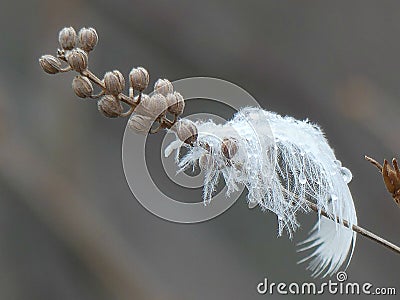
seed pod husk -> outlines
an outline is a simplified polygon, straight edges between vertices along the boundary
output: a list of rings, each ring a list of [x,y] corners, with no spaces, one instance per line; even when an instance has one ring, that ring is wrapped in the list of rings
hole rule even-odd
[[[83,28],[79,31],[78,36],[79,40],[80,48],[88,52],[92,51],[97,44],[98,40],[98,36],[96,31],[95,29],[90,27],[91,28]]]
[[[78,75],[73,79],[72,86],[72,87],[75,93],[78,97],[83,98],[89,97],[92,95],[93,91],[93,86],[89,79],[85,76]]]
[[[147,70],[145,68],[141,67],[137,67],[132,69],[129,75],[130,83],[131,87],[135,90],[140,91],[140,92],[147,88],[147,87],[149,83],[149,74]]]
[[[174,125],[173,129],[176,133],[179,139],[184,142],[190,145],[192,145],[196,142],[198,135],[198,131],[196,125],[191,121],[187,119],[181,119]]]
[[[169,80],[165,79],[158,79],[155,84],[154,87],[154,92],[157,93],[161,94],[166,97],[168,94],[173,93],[173,88],[172,84]]]
[[[39,63],[41,67],[46,73],[51,74],[55,74],[61,71],[61,62],[58,58],[51,55],[44,55],[39,59]]]
[[[79,48],[78,48],[70,50],[66,54],[66,59],[71,68],[79,73],[87,69],[88,63],[88,57],[87,53],[83,50]]]
[[[70,50],[74,48],[76,43],[76,33],[73,27],[64,27],[59,33],[59,43],[62,49],[66,50]]]
[[[115,118],[121,115],[123,108],[121,104],[118,99],[111,95],[104,95],[98,102],[98,110],[103,113],[104,116],[111,118]]]
[[[154,119],[150,117],[137,114],[132,114],[128,122],[128,128],[129,128],[135,132],[138,133],[142,134],[146,134],[150,131],[153,120]]]
[[[184,110],[185,104],[183,96],[179,93],[178,92],[174,92],[167,95],[166,100],[167,98],[168,110],[169,112],[176,115],[180,115],[182,114]]]
[[[224,138],[221,144],[221,151],[224,156],[228,159],[230,159],[234,156],[236,155],[238,148],[237,141],[233,138]]]
[[[121,93],[125,87],[125,80],[121,72],[117,70],[115,70],[111,72],[107,72],[104,77],[104,83],[106,88],[109,93],[116,96],[117,95]]]

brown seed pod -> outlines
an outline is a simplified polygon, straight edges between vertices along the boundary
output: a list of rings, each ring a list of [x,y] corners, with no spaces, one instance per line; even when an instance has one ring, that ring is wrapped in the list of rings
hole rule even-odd
[[[51,55],[44,55],[39,59],[39,63],[41,67],[46,73],[51,74],[55,74],[61,71],[61,62],[58,58]]]
[[[118,99],[111,95],[104,95],[98,102],[98,110],[103,113],[104,116],[111,118],[115,118],[121,115],[123,108],[121,104]]]
[[[137,133],[144,134],[145,134],[149,133],[153,120],[154,119],[150,117],[137,114],[132,114],[128,122],[128,128],[132,130]]]
[[[98,36],[96,31],[95,29],[90,27],[91,28],[83,28],[79,30],[78,36],[80,48],[88,52],[92,51],[97,44],[98,40]]]
[[[75,93],[78,97],[83,98],[89,97],[92,95],[93,91],[93,86],[89,79],[85,76],[78,75],[73,79],[72,83],[72,87]]]
[[[64,27],[59,33],[59,43],[62,49],[66,50],[70,50],[74,48],[76,43],[76,33],[73,27]]]
[[[231,159],[237,153],[238,147],[236,139],[232,138],[224,138],[221,144],[221,151],[224,156],[228,159]]]
[[[87,69],[88,63],[88,57],[87,53],[83,50],[79,48],[78,48],[70,50],[66,54],[66,59],[71,68],[79,73]]]
[[[206,170],[210,163],[211,157],[209,154],[206,153],[202,155],[199,160],[199,166],[201,170]]]
[[[129,75],[130,80],[130,84],[133,89],[141,92],[142,91],[147,88],[147,87],[149,83],[149,74],[147,70],[145,68],[141,67],[137,67],[132,69]]]
[[[121,93],[125,87],[125,80],[121,72],[117,70],[115,70],[111,72],[107,72],[104,77],[104,83],[106,88],[109,93],[116,96],[117,95]]]
[[[180,115],[182,114],[184,110],[185,104],[183,96],[179,93],[178,92],[174,92],[167,95],[166,100],[167,98],[168,110],[169,112],[176,115]]]
[[[198,135],[198,131],[196,125],[191,121],[187,119],[180,119],[172,128],[176,133],[179,139],[184,142],[190,145],[193,145],[195,141],[196,142]]]
[[[169,80],[165,79],[158,79],[155,84],[154,87],[154,92],[157,93],[161,94],[166,97],[168,94],[173,93],[173,88],[172,84]]]
[[[167,101],[165,97],[163,95],[159,94],[153,94],[150,98],[147,94],[142,94],[141,100],[139,104],[135,109],[135,112],[142,115],[151,117],[154,119],[159,116],[163,114],[164,114],[167,109]]]

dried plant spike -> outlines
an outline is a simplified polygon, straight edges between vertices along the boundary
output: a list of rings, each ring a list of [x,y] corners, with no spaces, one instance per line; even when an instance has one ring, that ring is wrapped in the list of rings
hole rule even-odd
[[[180,115],[182,114],[184,110],[185,104],[183,96],[179,93],[178,92],[174,92],[167,95],[166,100],[167,98],[168,110],[169,112],[176,115]]]
[[[175,130],[176,133],[179,139],[187,144],[192,145],[195,143],[198,137],[198,131],[196,125],[191,121],[187,119],[181,119],[176,123],[172,129]]]
[[[111,72],[107,72],[104,77],[104,83],[107,90],[111,95],[115,95],[115,96],[121,93],[125,87],[125,80],[121,72],[117,70],[115,70]]]
[[[382,175],[385,186],[388,191],[391,195],[395,202],[400,206],[400,172],[397,160],[394,157],[392,161],[393,169],[385,158],[383,166],[381,165],[375,160],[365,155],[365,159],[377,167],[380,171]]]
[[[142,134],[146,134],[150,131],[153,120],[154,119],[150,117],[137,114],[132,114],[128,122],[128,128],[134,131],[134,132]]]
[[[155,84],[154,87],[154,91],[155,93],[159,93],[166,97],[168,94],[173,93],[173,88],[172,84],[169,80],[165,79],[158,79]]]
[[[89,97],[92,95],[93,91],[93,86],[90,80],[85,76],[78,75],[73,79],[72,83],[72,87],[75,93],[78,97],[83,98]]]
[[[73,27],[64,27],[59,33],[59,43],[62,49],[66,50],[70,50],[74,48],[76,43],[76,33]]]
[[[70,50],[66,54],[66,59],[71,68],[76,71],[80,73],[85,70],[87,69],[88,63],[88,57],[87,53],[83,50],[79,48],[78,48]]]
[[[121,115],[123,108],[121,104],[118,99],[117,99],[112,95],[104,95],[98,102],[98,107],[99,111],[103,113],[104,116],[111,118],[115,118]]]
[[[79,30],[78,36],[80,48],[88,52],[92,51],[94,49],[98,42],[98,36],[96,30],[93,28],[85,28],[85,27]]]
[[[228,159],[230,159],[236,155],[238,149],[237,142],[235,139],[231,138],[224,138],[221,144],[221,151],[224,156]]]
[[[136,67],[138,68],[133,68],[129,74],[130,84],[133,89],[141,92],[147,88],[149,83],[149,74],[147,70],[145,68],[141,67]]]
[[[51,55],[44,55],[39,59],[39,63],[41,67],[46,73],[51,74],[55,74],[61,71],[61,62],[58,58]]]

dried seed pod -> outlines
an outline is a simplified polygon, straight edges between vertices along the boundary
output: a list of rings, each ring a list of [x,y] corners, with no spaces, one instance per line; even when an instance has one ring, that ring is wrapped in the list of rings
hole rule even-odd
[[[90,27],[91,28],[81,28],[78,34],[80,48],[88,52],[92,51],[97,44],[98,40],[98,36],[96,31],[95,29]]]
[[[144,134],[146,134],[150,131],[153,120],[154,119],[150,117],[137,114],[132,114],[128,122],[128,128],[129,128],[137,133]]]
[[[130,80],[130,84],[133,89],[138,91],[142,91],[147,88],[147,87],[149,83],[149,74],[145,68],[141,67],[137,67],[132,69],[129,75]]]
[[[79,48],[78,48],[70,50],[66,54],[66,59],[69,65],[70,65],[72,69],[78,72],[81,72],[87,69],[88,63],[88,57],[87,53],[83,50]]]
[[[221,151],[222,153],[227,159],[231,159],[236,154],[238,149],[237,142],[234,138],[224,138],[221,144]]]
[[[159,93],[165,96],[165,98],[168,94],[173,93],[173,88],[172,84],[169,80],[165,79],[158,79],[155,84],[154,87],[154,91],[155,93]]]
[[[73,27],[64,27],[59,33],[59,43],[62,49],[66,50],[70,50],[74,48],[76,43],[76,33]]]
[[[104,83],[107,90],[113,95],[117,95],[121,93],[125,87],[125,80],[121,72],[117,70],[115,70],[111,72],[107,72],[104,77]]]
[[[151,117],[154,119],[159,116],[163,114],[167,109],[167,101],[165,97],[163,95],[159,94],[153,94],[150,98],[147,94],[142,94],[141,100],[139,104],[135,109],[135,112],[142,115]]]
[[[89,79],[85,76],[78,75],[73,79],[72,83],[72,87],[75,93],[78,97],[83,98],[89,97],[92,95],[93,91],[93,86]]]
[[[39,59],[39,63],[41,67],[46,73],[51,74],[55,74],[61,71],[61,62],[58,58],[51,55],[44,55]]]
[[[198,131],[196,125],[191,121],[187,119],[181,119],[174,125],[173,129],[176,133],[179,139],[184,142],[192,146],[197,139],[198,135]]]
[[[120,116],[123,110],[123,108],[120,102],[114,96],[110,95],[104,95],[98,102],[98,110],[103,113],[103,115],[110,118],[114,118]]]
[[[182,114],[184,110],[185,104],[183,96],[179,93],[178,92],[174,92],[167,95],[166,100],[167,98],[168,110],[169,112],[176,115],[180,115]]]
[[[208,167],[210,163],[211,157],[209,154],[206,153],[202,155],[199,159],[199,166],[201,170],[206,170]]]

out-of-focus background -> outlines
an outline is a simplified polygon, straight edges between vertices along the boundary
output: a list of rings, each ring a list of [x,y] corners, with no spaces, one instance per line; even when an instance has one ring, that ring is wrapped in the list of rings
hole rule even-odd
[[[263,299],[256,291],[257,283],[265,279],[276,282],[322,282],[327,279],[311,279],[304,265],[295,264],[302,256],[296,252],[295,243],[305,237],[314,220],[309,216],[300,218],[304,225],[292,242],[285,236],[277,238],[276,218],[272,214],[248,209],[244,198],[218,218],[200,224],[186,225],[164,221],[146,211],[134,198],[126,183],[121,162],[121,143],[126,120],[108,120],[99,114],[95,104],[77,98],[71,88],[72,73],[50,76],[40,70],[38,59],[43,53],[55,54],[58,31],[65,26],[94,26],[100,35],[99,44],[90,57],[91,68],[99,75],[116,68],[127,75],[132,66],[143,65],[149,70],[152,82],[160,77],[172,80],[194,76],[212,76],[230,81],[249,91],[265,109],[302,119],[307,117],[321,125],[343,164],[352,170],[354,178],[350,186],[355,202],[360,224],[396,243],[400,243],[400,211],[386,192],[378,172],[362,158],[366,153],[380,161],[400,155],[400,3],[396,1],[227,1],[218,0],[188,1],[129,1],[125,0],[103,1],[9,1],[0,2],[1,41],[0,46],[0,299],[250,299]],[[370,282],[377,286],[396,287],[399,293],[400,257],[379,245],[359,236],[352,261],[348,269],[349,282]]]

